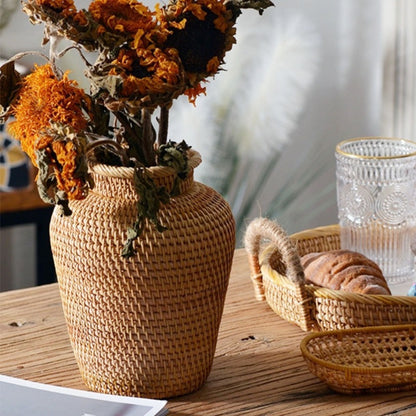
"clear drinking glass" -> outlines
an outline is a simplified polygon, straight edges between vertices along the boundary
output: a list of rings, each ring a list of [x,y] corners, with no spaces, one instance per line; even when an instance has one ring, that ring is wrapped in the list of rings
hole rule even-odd
[[[389,285],[410,281],[415,276],[415,257],[410,247],[416,238],[416,143],[408,140],[378,137],[367,137],[343,141],[337,145],[335,154],[337,165],[336,171],[338,212],[341,229],[341,247],[362,253],[379,265]]]

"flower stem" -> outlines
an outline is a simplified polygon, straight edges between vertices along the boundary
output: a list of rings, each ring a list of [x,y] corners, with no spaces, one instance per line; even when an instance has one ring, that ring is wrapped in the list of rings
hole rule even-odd
[[[167,106],[162,106],[160,109],[159,127],[158,136],[158,143],[159,147],[167,143],[168,128],[169,120],[169,107]]]
[[[63,74],[61,70],[58,67],[56,63],[57,55],[57,47],[59,40],[59,38],[55,35],[51,35],[49,41],[50,48],[49,49],[49,56],[52,69],[55,75],[58,79],[62,79]]]
[[[50,58],[46,55],[38,51],[28,51],[24,52],[18,53],[14,55],[6,61],[2,63],[2,67],[3,66],[11,62],[19,60],[26,56],[33,55],[39,56],[43,58],[50,63]]]
[[[154,140],[153,134],[154,133],[151,122],[151,115],[148,109],[144,108],[142,111],[143,140],[143,150],[145,161],[147,166],[151,166],[155,165],[155,154],[153,146]]]
[[[96,147],[107,145],[113,146],[116,149],[117,153],[121,158],[124,166],[128,166],[129,164],[129,159],[124,148],[117,142],[114,140],[110,139],[106,139],[102,138],[104,139],[99,139],[95,141],[88,144],[87,149],[87,153],[89,153],[93,151]]]
[[[141,123],[135,123],[129,119],[123,112],[119,111],[114,113],[115,116],[120,123],[124,130],[124,134],[123,135],[128,147],[128,154],[130,158],[134,158],[139,161],[145,164],[145,158],[143,149],[142,128]]]

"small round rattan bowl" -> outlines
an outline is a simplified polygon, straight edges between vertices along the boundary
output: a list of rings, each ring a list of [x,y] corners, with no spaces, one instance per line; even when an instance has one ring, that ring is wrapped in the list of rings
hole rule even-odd
[[[329,289],[306,284],[302,267],[300,263],[300,256],[312,252],[328,251],[340,248],[340,230],[338,225],[322,227],[300,232],[289,237],[278,223],[265,218],[257,218],[248,225],[245,237],[245,245],[248,255],[256,299],[266,300],[270,307],[280,316],[286,320],[296,324],[305,331],[336,330],[361,327],[412,324],[416,323],[416,296],[364,295]],[[263,240],[272,241],[267,245],[262,245]]]

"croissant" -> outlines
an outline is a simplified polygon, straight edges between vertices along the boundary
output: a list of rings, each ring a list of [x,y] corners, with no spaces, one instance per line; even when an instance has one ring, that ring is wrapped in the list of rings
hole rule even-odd
[[[319,286],[331,289],[364,294],[379,294],[386,295],[391,294],[390,290],[381,270],[377,264],[360,253],[347,250],[334,250],[320,253],[310,253],[301,257],[301,263],[304,270],[306,282]]]

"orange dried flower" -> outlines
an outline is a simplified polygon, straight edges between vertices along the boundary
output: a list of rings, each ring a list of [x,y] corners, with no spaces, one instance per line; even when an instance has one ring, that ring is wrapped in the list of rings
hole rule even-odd
[[[65,17],[69,17],[74,15],[77,11],[75,6],[73,0],[35,0],[35,3],[40,6],[49,8]]]
[[[51,121],[72,127],[75,131],[80,132],[87,128],[88,122],[83,113],[83,106],[88,103],[88,98],[83,90],[79,89],[76,82],[69,80],[66,73],[59,81],[56,77],[49,64],[40,67],[36,66],[34,71],[24,78],[18,101],[12,111],[16,120],[9,124],[9,130],[12,135],[21,142],[22,148],[29,156],[36,167],[36,151],[40,146],[45,147],[44,139],[40,140],[42,132],[51,127]]]
[[[73,19],[74,23],[80,26],[86,26],[88,23],[88,21],[86,17],[85,12],[81,10],[81,11],[76,12],[73,16]]]
[[[74,141],[57,140],[52,142],[51,149],[56,156],[56,160],[53,166],[58,188],[66,193],[68,199],[74,199],[78,200],[83,199],[86,197],[88,189],[87,190],[85,179],[82,175],[78,175],[77,171],[79,167],[79,159],[84,156],[85,149]]]
[[[81,141],[75,135],[84,131],[88,125],[88,121],[83,112],[83,107],[88,105],[88,98],[84,91],[78,88],[76,82],[69,80],[66,73],[60,80],[56,77],[50,65],[45,65],[40,67],[36,66],[34,72],[24,78],[18,101],[12,111],[16,119],[8,125],[10,133],[20,141],[23,149],[30,157],[34,165],[39,167],[37,151],[43,151],[47,153],[49,162],[57,182],[57,188],[64,192],[69,199],[80,199],[85,198],[88,189],[87,182],[87,174],[79,169],[85,154],[85,147],[80,145]],[[65,126],[71,130],[73,139],[63,138],[56,132],[56,125]]]
[[[194,87],[188,88],[188,89],[184,91],[184,96],[185,94],[188,98],[189,102],[193,104],[195,107],[196,99],[200,94],[202,94],[206,95],[206,87],[202,87],[200,83]]]
[[[104,26],[107,30],[130,34],[133,35],[140,29],[144,29],[146,31],[153,29],[156,23],[153,19],[154,14],[149,8],[135,0],[94,0],[89,7],[89,11],[94,19]]]

